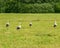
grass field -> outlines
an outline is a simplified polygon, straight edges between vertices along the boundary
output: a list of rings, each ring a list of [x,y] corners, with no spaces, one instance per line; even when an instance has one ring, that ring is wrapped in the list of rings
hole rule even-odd
[[[0,48],[60,48],[60,14],[0,14]],[[22,26],[21,30],[16,30],[16,28],[19,24],[21,21]],[[54,21],[56,18],[57,24],[58,24],[56,28],[53,27]],[[7,21],[8,22],[9,21],[10,23],[10,25],[8,29],[7,29],[5,25]],[[30,21],[31,21],[33,25],[31,26],[33,27],[29,27],[29,25]]]

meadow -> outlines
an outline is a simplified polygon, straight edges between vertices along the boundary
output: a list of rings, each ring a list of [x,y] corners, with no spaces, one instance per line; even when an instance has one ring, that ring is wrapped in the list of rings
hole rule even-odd
[[[60,48],[60,14],[12,14],[14,13],[7,14],[9,13],[5,14],[1,13],[3,14],[0,14],[0,48]],[[22,28],[19,30],[16,29],[16,27],[21,23]],[[55,19],[57,23],[57,27],[55,28],[53,27],[54,23]],[[7,28],[6,29],[6,24],[9,20],[10,26]],[[32,22],[32,27],[29,26],[29,23]]]

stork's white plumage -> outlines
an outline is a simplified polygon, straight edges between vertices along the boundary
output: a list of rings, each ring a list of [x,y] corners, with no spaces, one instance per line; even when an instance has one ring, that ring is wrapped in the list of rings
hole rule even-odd
[[[21,28],[21,25],[17,26]]]
[[[54,24],[57,25],[57,24],[56,20]]]

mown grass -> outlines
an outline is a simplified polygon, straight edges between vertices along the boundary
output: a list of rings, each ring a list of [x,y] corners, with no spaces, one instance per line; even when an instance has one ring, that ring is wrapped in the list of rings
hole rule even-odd
[[[0,48],[60,48],[60,14],[0,14]],[[16,28],[19,24],[21,22],[22,23],[22,27],[21,30],[16,30]],[[56,28],[53,27],[54,21],[56,18],[57,24],[58,24]],[[8,22],[9,20],[10,24],[10,25],[8,29],[5,27],[6,22]],[[31,26],[33,27],[29,27],[29,25],[30,21],[31,21],[33,25]]]

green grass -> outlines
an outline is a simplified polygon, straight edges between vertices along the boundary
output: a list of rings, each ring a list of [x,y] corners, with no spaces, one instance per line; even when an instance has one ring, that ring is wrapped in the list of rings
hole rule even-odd
[[[0,48],[60,48],[60,14],[0,14]],[[21,30],[16,30],[16,28],[19,24],[21,22],[22,23],[22,27]],[[53,28],[54,20],[56,19],[58,26],[55,28]],[[9,20],[10,24],[10,25],[8,29],[5,27],[6,22],[8,22]],[[30,29],[29,24],[30,20],[31,21],[33,25],[32,26]]]

